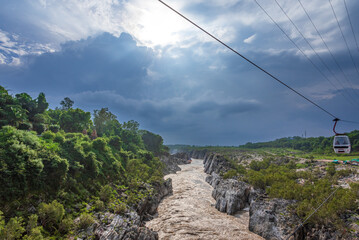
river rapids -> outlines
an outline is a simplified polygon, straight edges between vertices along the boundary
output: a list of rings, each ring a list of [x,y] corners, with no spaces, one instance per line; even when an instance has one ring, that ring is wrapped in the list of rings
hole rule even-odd
[[[249,216],[248,212],[243,212],[235,217],[222,213],[215,209],[215,201],[211,195],[213,189],[205,180],[207,175],[203,170],[203,160],[193,160],[191,164],[185,165],[180,165],[181,170],[175,174],[168,174],[165,178],[172,178],[173,194],[162,201],[158,208],[158,217],[146,223],[146,226],[158,232],[159,238],[164,240],[201,239],[231,240],[234,239],[248,240],[257,239],[264,239],[259,236],[249,231],[248,226]]]

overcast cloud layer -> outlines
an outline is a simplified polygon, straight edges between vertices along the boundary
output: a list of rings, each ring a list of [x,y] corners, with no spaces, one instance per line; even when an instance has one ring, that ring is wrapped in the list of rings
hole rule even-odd
[[[162,135],[167,144],[179,143],[205,145],[236,145],[248,142],[265,141],[286,136],[302,135],[306,130],[307,136],[331,135],[332,118],[279,84],[182,19],[156,0],[133,0],[129,1],[113,0],[26,0],[22,1],[0,0],[0,85],[5,86],[13,94],[26,91],[35,97],[40,92],[44,92],[53,109],[65,96],[75,100],[75,106],[91,111],[107,106],[121,122],[133,119],[140,122],[141,127]],[[281,10],[275,0],[257,0],[300,49],[293,44],[253,0],[200,0],[184,1],[168,0],[167,3],[177,9],[223,41],[323,107],[340,118],[359,121],[359,70],[359,51],[349,23],[343,0],[330,0],[349,47],[349,53],[328,0],[276,0],[310,43],[311,48]],[[346,0],[354,31],[358,39],[359,2],[354,0]],[[301,7],[301,1],[323,38],[324,44]],[[358,125],[340,123],[339,128],[344,131],[354,130]]]

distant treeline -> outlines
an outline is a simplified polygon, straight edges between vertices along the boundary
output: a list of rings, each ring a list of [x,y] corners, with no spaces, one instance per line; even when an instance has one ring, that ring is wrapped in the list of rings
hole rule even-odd
[[[243,145],[239,146],[239,148],[249,149],[270,148],[287,148],[304,151],[308,152],[319,153],[332,153],[333,149],[332,150],[333,144],[333,137],[316,137],[304,138],[296,136],[297,137],[291,137],[281,138],[273,141],[253,143],[249,142]],[[347,134],[349,136],[352,146],[352,151],[357,152],[359,151],[359,130],[355,130]]]

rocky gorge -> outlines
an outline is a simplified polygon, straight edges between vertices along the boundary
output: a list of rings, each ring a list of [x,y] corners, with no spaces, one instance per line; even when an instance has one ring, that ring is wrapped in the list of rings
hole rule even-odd
[[[338,239],[357,239],[357,234],[348,234],[343,238],[343,232],[323,226],[317,225],[313,227],[304,226],[299,228],[294,234],[295,229],[301,224],[301,220],[293,211],[291,207],[297,201],[283,199],[269,198],[263,190],[255,189],[247,183],[233,179],[224,179],[220,176],[230,169],[230,162],[222,155],[202,150],[198,152],[193,151],[188,154],[196,157],[201,156],[204,160],[204,170],[208,175],[205,180],[213,187],[212,196],[216,201],[215,208],[220,211],[228,214],[237,216],[244,210],[249,211],[249,230],[261,236],[266,239],[292,239],[296,240],[309,239],[316,239],[321,240],[330,239],[334,240]]]
[[[155,186],[156,191],[154,195],[146,198],[138,205],[136,210],[122,215],[118,215],[111,213],[105,213],[97,216],[98,222],[82,233],[83,239],[94,234],[97,239],[141,239],[145,240],[160,239],[261,239],[260,236],[266,239],[292,239],[296,240],[309,239],[316,239],[320,240],[329,239],[356,239],[354,234],[352,238],[344,238],[342,233],[333,229],[319,225],[310,227],[302,227],[292,235],[295,229],[301,224],[301,220],[293,211],[291,207],[296,201],[277,198],[269,198],[263,190],[256,189],[248,183],[232,178],[223,179],[223,174],[231,169],[231,164],[224,155],[203,150],[180,153],[172,155],[162,155],[161,160],[164,164],[164,170],[167,175],[164,182]],[[203,158],[203,161],[195,160],[191,165],[187,165],[190,158]],[[223,213],[228,216],[234,216],[229,218],[216,214],[213,210]],[[206,191],[213,198],[214,202],[205,198]],[[216,225],[213,221],[222,221],[225,225]],[[204,180],[212,187],[208,188],[204,185]],[[244,161],[249,160],[248,156],[244,156]],[[250,235],[251,232],[259,235]],[[172,178],[175,182],[173,186]]]

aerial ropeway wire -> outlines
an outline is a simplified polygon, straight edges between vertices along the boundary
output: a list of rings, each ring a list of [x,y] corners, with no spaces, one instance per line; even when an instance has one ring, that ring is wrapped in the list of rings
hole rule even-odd
[[[287,84],[282,81],[278,78],[261,67],[243,55],[235,50],[219,39],[207,31],[191,20],[170,6],[161,0],[157,0],[161,3],[168,8],[199,29],[224,46],[242,58],[246,61],[272,78],[301,97],[303,98],[307,101],[321,110],[334,119],[339,119],[339,118],[335,116],[335,115],[319,105],[310,99],[291,87]]]
[[[257,0],[254,0],[255,2],[259,7],[271,20],[279,29],[287,38],[302,54],[311,64],[323,77],[325,79],[339,92],[340,92],[345,99],[352,104],[355,105],[355,104],[349,97],[349,99],[335,86],[323,72],[310,58],[298,45],[285,31],[271,16],[263,7]]]
[[[316,31],[321,40],[326,48],[330,54],[336,65],[343,75],[346,80],[346,81],[351,87],[351,88],[356,95],[359,96],[359,95],[354,89],[352,84],[348,78],[346,73],[344,71],[340,65],[332,52],[321,34],[310,16],[308,12],[305,8],[301,1],[302,0],[298,0],[298,3],[299,1],[301,7],[305,13],[312,25]],[[343,86],[341,82],[338,82],[342,85],[340,86]],[[358,49],[359,51],[359,48]]]
[[[346,0],[344,0],[344,3],[348,18],[351,28],[353,34],[357,49],[359,51],[358,41],[357,40],[356,35],[354,31],[353,25],[351,19],[348,9],[346,2]]]
[[[358,107],[358,103],[356,98],[352,98],[357,102],[355,103],[354,104],[351,100],[352,96],[349,93],[345,88],[341,82],[330,68],[323,59],[314,48],[307,38],[306,38],[302,32],[298,27],[279,3],[277,0],[274,0],[279,8],[280,8],[282,12],[287,18],[291,23],[297,31],[309,46],[311,49],[315,54],[320,61],[331,74],[339,83],[342,87],[345,92],[350,96],[349,101],[350,102],[356,107]],[[339,89],[327,78],[326,78],[331,85],[337,90],[339,91]],[[348,81],[350,83],[352,90],[353,88],[352,84]],[[358,97],[359,97],[358,93],[354,92],[355,93],[356,93]],[[258,5],[260,4],[255,0]],[[279,26],[278,23],[277,26]],[[345,95],[343,94],[342,94],[343,96]]]
[[[331,2],[331,0],[328,0],[330,4],[333,14],[336,20],[338,26],[340,30],[340,31],[345,43],[349,54],[352,62],[355,68],[358,75],[359,75],[359,71],[357,66],[354,60],[353,56],[351,52],[347,41],[344,35],[338,19],[333,6]]]

